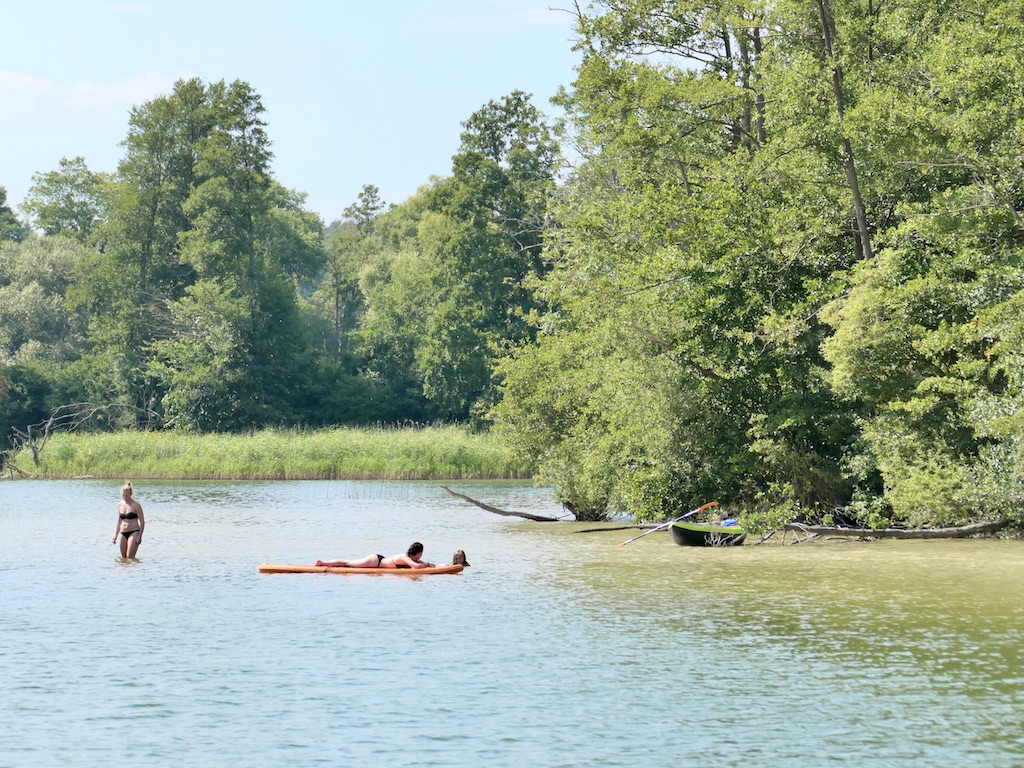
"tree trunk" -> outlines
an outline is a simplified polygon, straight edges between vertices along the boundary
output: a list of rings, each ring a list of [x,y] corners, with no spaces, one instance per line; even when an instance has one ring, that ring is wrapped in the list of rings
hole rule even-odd
[[[870,258],[872,254],[871,238],[867,222],[865,207],[859,184],[858,176],[852,144],[845,134],[845,98],[843,88],[843,72],[837,54],[835,44],[835,25],[834,18],[829,0],[816,0],[823,36],[824,51],[832,66],[834,99],[836,103],[840,130],[843,134],[842,143],[842,150],[846,174],[851,192],[854,212],[859,238],[860,254],[861,258]]]
[[[895,529],[863,529],[821,526],[810,526],[799,523],[786,524],[785,530],[808,534],[880,539],[884,538],[905,539],[965,538],[975,535],[995,533],[1006,526],[1006,522],[983,522],[958,527],[942,528]]]
[[[518,517],[537,522],[561,522],[558,518],[534,515],[529,513],[503,510],[473,499],[470,497],[452,490],[448,487],[443,485],[441,487],[450,494],[492,513],[504,516]]]

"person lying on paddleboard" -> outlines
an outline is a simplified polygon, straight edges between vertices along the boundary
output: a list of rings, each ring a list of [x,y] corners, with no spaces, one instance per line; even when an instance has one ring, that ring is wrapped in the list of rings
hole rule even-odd
[[[420,542],[414,542],[404,555],[396,555],[389,558],[379,554],[372,554],[360,559],[323,561],[318,559],[315,566],[358,568],[405,568],[418,569],[435,567],[434,564],[422,560],[423,546]]]

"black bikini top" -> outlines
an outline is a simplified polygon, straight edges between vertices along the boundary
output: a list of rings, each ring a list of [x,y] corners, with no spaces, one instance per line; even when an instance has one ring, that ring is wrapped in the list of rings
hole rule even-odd
[[[123,513],[119,514],[120,519],[125,520],[131,520],[138,519],[137,513],[133,512],[129,512],[127,513]]]

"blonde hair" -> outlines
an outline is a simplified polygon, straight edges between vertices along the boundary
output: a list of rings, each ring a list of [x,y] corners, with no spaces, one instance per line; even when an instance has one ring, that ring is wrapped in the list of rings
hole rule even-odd
[[[133,495],[133,487],[131,481],[126,481],[124,485],[122,486],[121,491],[123,493],[127,492],[128,495],[131,496]]]

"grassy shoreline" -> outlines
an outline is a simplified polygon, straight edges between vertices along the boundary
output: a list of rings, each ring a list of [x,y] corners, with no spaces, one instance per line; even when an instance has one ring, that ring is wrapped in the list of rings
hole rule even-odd
[[[36,466],[26,451],[14,458],[19,467],[39,479],[95,478],[100,479],[211,479],[226,480],[371,479],[396,480],[469,479],[529,479],[531,469],[514,462],[493,435],[453,426],[414,428],[338,428],[315,430],[268,430],[245,434],[188,434],[169,432],[63,433],[53,436],[40,455]]]

